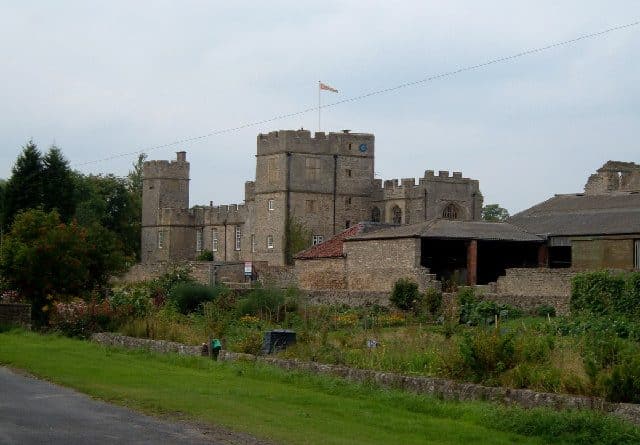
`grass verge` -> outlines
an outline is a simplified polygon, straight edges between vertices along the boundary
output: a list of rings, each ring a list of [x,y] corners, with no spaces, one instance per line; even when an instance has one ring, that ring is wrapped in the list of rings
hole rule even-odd
[[[640,444],[640,430],[630,425],[595,412],[556,412],[542,409],[528,410],[501,407],[481,402],[447,402],[427,397],[380,389],[366,384],[359,385],[328,377],[287,371],[251,363],[218,363],[199,357],[187,357],[107,348],[88,342],[21,331],[0,333],[0,363],[23,369],[54,382],[77,389],[95,397],[150,413],[180,413],[181,417],[217,424],[283,443],[326,444],[424,444],[464,444],[531,444],[554,443],[579,444]]]

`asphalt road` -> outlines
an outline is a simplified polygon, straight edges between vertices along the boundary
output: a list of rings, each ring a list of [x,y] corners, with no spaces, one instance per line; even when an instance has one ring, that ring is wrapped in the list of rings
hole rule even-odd
[[[94,400],[73,390],[54,385],[48,382],[18,374],[4,367],[0,367],[0,445],[17,444],[23,445],[42,444],[60,445],[87,444],[199,444],[228,443],[227,441],[214,441],[196,428],[183,423],[172,423],[146,416],[130,410]]]

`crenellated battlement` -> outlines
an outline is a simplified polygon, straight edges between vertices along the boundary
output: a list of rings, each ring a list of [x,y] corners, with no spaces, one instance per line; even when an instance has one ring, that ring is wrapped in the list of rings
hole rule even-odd
[[[301,130],[285,130],[273,131],[266,134],[261,133],[257,137],[257,156],[289,152],[312,154],[346,154],[364,156],[373,156],[375,135],[367,133],[351,133],[348,129],[341,132],[317,132],[312,136],[309,130],[299,129]]]
[[[156,179],[189,179],[189,173],[190,165],[186,160],[186,152],[177,152],[177,160],[155,160],[145,161],[143,164],[143,180]]]

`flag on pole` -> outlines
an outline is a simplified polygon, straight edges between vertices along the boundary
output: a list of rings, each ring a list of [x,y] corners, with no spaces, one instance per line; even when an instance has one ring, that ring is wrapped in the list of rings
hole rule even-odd
[[[336,93],[340,92],[338,90],[328,85],[321,82],[319,84],[320,90],[326,90]]]

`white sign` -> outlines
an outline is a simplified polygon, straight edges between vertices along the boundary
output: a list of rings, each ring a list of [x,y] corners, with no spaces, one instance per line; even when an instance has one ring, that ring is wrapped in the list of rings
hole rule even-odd
[[[244,265],[244,274],[247,275],[252,275],[253,270],[252,263],[253,262],[245,262]]]

